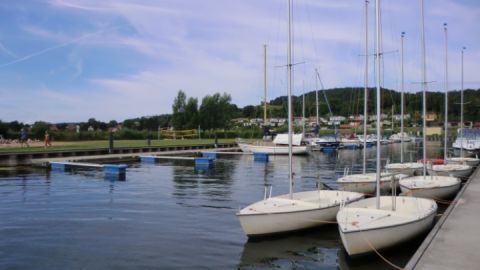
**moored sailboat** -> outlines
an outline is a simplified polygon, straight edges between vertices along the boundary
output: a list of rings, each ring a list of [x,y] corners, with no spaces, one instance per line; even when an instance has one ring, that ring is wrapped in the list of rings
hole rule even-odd
[[[291,7],[291,0],[288,0],[288,10],[289,24],[288,31],[289,35],[288,46],[288,133],[289,166],[288,164],[289,194],[270,197],[265,195],[263,200],[252,204],[240,210],[237,214],[241,225],[246,235],[251,237],[282,233],[314,227],[336,219],[335,217],[341,204],[349,203],[363,198],[363,194],[351,192],[327,190],[319,190],[300,192],[293,192],[292,153],[292,111],[291,105],[292,79],[292,64],[291,37],[292,33],[291,22],[292,18]]]
[[[435,201],[428,199],[410,197],[380,196],[381,162],[380,141],[377,142],[376,173],[376,180],[377,184],[376,197],[362,200],[348,205],[341,209],[337,215],[337,220],[342,241],[348,255],[357,255],[370,252],[380,249],[390,247],[413,238],[431,227],[437,208]],[[377,113],[377,136],[380,137],[379,118],[380,120],[380,59],[381,55],[380,48],[380,0],[375,0],[376,20],[376,48],[375,52],[376,56],[376,81],[377,91],[376,95]]]

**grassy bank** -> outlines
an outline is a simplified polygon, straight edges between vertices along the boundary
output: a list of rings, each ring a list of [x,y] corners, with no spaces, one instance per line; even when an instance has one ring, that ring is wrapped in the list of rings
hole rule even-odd
[[[108,148],[109,144],[108,140],[97,140],[95,141],[86,141],[64,142],[53,142],[51,147],[44,148],[43,142],[30,143],[30,147],[22,147],[18,144],[14,145],[10,145],[0,146],[0,153],[36,152],[47,151],[77,150],[82,149],[89,149]],[[185,140],[151,140],[151,146],[159,146],[182,145],[189,145],[210,144],[214,143],[214,139],[187,139]],[[114,143],[114,147],[144,147],[148,146],[146,140],[116,140]],[[231,143],[235,141],[234,139],[218,139],[218,143]]]

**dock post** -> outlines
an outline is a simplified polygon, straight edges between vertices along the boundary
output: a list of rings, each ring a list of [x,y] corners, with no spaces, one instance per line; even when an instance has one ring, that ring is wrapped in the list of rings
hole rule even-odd
[[[111,130],[109,133],[109,154],[113,154],[114,144],[113,133]]]

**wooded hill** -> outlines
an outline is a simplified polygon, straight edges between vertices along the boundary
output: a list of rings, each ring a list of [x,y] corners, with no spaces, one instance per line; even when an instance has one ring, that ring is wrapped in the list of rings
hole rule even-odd
[[[337,88],[325,90],[325,94],[329,101],[333,114],[347,117],[351,115],[363,114],[364,88],[357,88],[349,87],[347,88]],[[466,121],[480,121],[480,90],[466,89],[464,92],[464,117]],[[382,89],[381,93],[382,97],[382,112],[391,116],[393,110],[393,114],[400,114],[400,106],[401,94],[396,91],[388,89]],[[409,113],[413,119],[420,119],[422,108],[422,92],[415,93],[405,93],[405,113]],[[441,121],[443,119],[445,103],[445,97],[443,92],[427,92],[427,111],[437,113]],[[274,99],[269,102],[268,117],[278,117],[285,118],[287,114],[287,96],[281,96]],[[458,121],[460,118],[460,91],[450,91],[448,94],[449,106],[449,121]],[[307,117],[316,115],[316,95],[314,90],[305,94],[305,113]],[[250,118],[263,117],[263,105],[257,105],[255,106],[246,106],[242,109],[242,116]],[[369,115],[375,114],[375,88],[368,88],[368,105]],[[293,96],[293,107],[295,116],[302,116],[302,96]],[[329,112],[322,91],[319,91],[319,112],[321,116],[328,116]]]

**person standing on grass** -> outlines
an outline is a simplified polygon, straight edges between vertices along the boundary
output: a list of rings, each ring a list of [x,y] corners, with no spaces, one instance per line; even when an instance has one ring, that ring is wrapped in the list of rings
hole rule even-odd
[[[29,146],[28,141],[28,137],[27,132],[25,128],[22,128],[21,131],[20,136],[20,140],[21,146],[22,148],[25,143],[28,148]]]
[[[44,146],[45,150],[48,147],[52,146],[51,143],[50,137],[48,131],[45,131],[44,140],[45,145]]]

